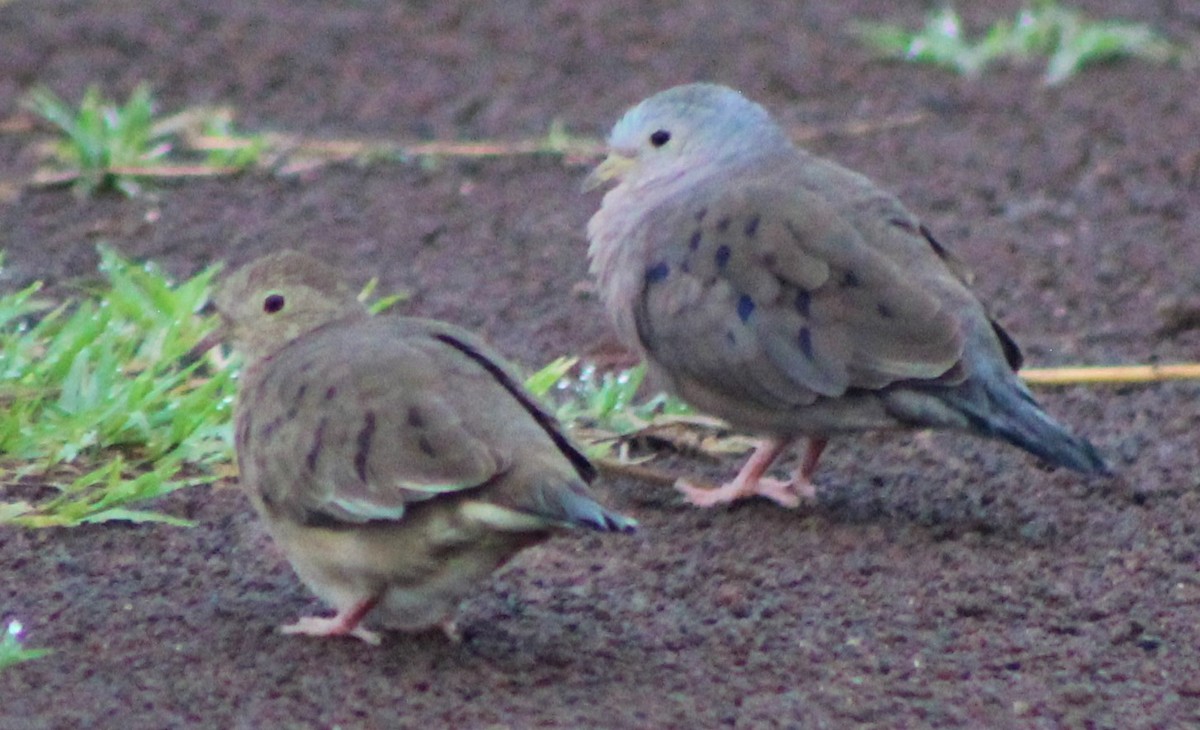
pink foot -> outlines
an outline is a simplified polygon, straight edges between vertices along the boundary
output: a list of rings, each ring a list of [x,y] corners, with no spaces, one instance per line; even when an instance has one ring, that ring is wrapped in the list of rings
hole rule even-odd
[[[292,624],[280,627],[279,632],[290,635],[297,634],[318,637],[341,636],[352,636],[371,645],[378,645],[381,641],[380,635],[361,626],[362,620],[375,606],[379,599],[372,597],[348,608],[342,608],[334,617],[303,617]]]
[[[796,508],[804,501],[815,501],[816,491],[810,479],[825,443],[824,439],[812,439],[803,461],[792,480],[784,481],[764,477],[765,472],[791,442],[784,440],[768,439],[760,444],[734,479],[719,488],[705,488],[691,484],[684,480],[677,481],[675,487],[693,504],[702,507],[709,507],[755,496],[765,497],[787,508]]]
[[[810,483],[797,484],[792,481],[786,481],[769,478],[761,478],[753,482],[736,479],[718,488],[707,488],[694,485],[682,479],[676,482],[675,488],[682,493],[691,504],[702,507],[710,507],[722,504],[726,504],[754,496],[761,496],[771,500],[787,508],[796,508],[805,500],[815,499],[815,487]]]
[[[342,616],[330,617],[304,617],[291,624],[279,627],[279,631],[284,634],[293,635],[303,635],[317,637],[344,636],[351,636],[371,645],[379,645],[381,641],[380,635],[359,625],[347,626]]]

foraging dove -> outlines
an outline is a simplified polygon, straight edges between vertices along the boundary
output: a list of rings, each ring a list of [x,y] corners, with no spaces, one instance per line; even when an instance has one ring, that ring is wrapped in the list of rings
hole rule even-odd
[[[733,481],[716,490],[681,482],[676,486],[694,503],[703,507],[760,494],[789,507],[815,495],[810,479],[828,438],[838,434],[878,428],[955,428],[1005,440],[1047,461],[1085,473],[1107,473],[1107,466],[1091,444],[1070,434],[1041,409],[1015,373],[1022,359],[1016,344],[988,315],[968,287],[969,274],[900,202],[861,175],[796,148],[765,110],[730,88],[708,84],[691,84],[663,91],[632,107],[615,125],[608,140],[609,156],[589,175],[585,189],[616,179],[588,226],[590,266],[617,329],[675,394],[701,409],[766,437]],[[791,481],[763,477],[774,461],[799,437],[810,438],[808,449]]]
[[[262,257],[226,278],[214,298],[226,332],[246,360],[236,412],[236,442],[240,480],[253,505],[303,581],[338,611],[333,618],[307,617],[281,629],[285,633],[353,636],[374,644],[380,637],[360,624],[372,609],[388,627],[412,631],[438,625],[455,639],[453,616],[458,602],[476,584],[519,551],[566,527],[631,531],[637,522],[598,505],[587,488],[596,470],[562,433],[554,419],[523,390],[516,372],[479,338],[445,322],[395,316],[371,317],[333,270],[304,254],[285,252]]]

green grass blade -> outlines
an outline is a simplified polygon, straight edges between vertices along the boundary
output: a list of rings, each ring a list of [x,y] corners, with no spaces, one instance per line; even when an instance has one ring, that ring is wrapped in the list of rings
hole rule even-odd
[[[11,619],[0,637],[0,672],[20,663],[42,657],[51,653],[51,649],[37,648],[26,648],[20,643],[19,636],[23,629],[22,625],[17,621]]]

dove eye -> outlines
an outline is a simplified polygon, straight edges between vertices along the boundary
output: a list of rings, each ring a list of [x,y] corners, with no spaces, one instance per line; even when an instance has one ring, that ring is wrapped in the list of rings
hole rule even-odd
[[[660,129],[651,134],[649,138],[650,143],[656,148],[660,148],[669,142],[671,138],[671,134],[668,130]]]
[[[274,314],[280,311],[284,308],[286,301],[284,296],[279,294],[270,294],[263,300],[263,311],[269,314]]]

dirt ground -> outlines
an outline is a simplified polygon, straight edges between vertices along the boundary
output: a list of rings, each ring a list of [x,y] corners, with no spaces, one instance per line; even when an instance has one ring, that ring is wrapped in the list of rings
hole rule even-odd
[[[522,554],[461,607],[462,644],[435,635],[392,635],[382,647],[280,636],[273,628],[319,606],[273,549],[236,488],[192,488],[162,501],[161,509],[196,520],[197,527],[103,525],[57,530],[0,530],[0,620],[20,619],[29,643],[55,652],[0,673],[0,728],[774,727],[1168,728],[1200,725],[1200,456],[1197,452],[1200,383],[1039,390],[1046,408],[1094,440],[1120,470],[1116,479],[1088,479],[1044,468],[1013,448],[964,436],[876,434],[833,442],[818,476],[819,506],[789,512],[764,501],[712,512],[686,507],[669,488],[611,476],[598,485],[607,502],[638,517],[645,528],[635,537],[565,536]],[[918,25],[926,4],[873,1],[513,2],[35,2],[0,3],[0,120],[16,114],[19,95],[39,83],[74,101],[91,82],[122,99],[141,79],[151,82],[165,112],[209,102],[233,105],[242,128],[373,139],[514,139],[543,134],[555,118],[577,133],[601,136],[627,105],[674,83],[712,79],[741,88],[791,126],[820,131],[806,146],[867,174],[898,194],[977,272],[977,289],[1038,365],[1196,360],[1200,333],[1165,318],[1163,307],[1200,298],[1200,72],[1132,63],[1096,68],[1052,91],[1040,87],[1038,68],[1000,69],[975,82],[927,68],[877,63],[847,33],[853,19],[882,18]],[[39,278],[56,285],[95,271],[97,241],[186,275],[219,258],[235,263],[287,246],[307,250],[387,289],[411,289],[409,311],[473,327],[528,368],[563,354],[612,350],[609,327],[587,285],[584,226],[600,197],[578,193],[583,170],[547,156],[418,164],[339,164],[294,177],[259,175],[164,184],[153,198],[76,200],[67,190],[26,187],[35,162],[30,133],[0,132],[0,287],[9,290]],[[1193,0],[1082,2],[1093,14],[1141,19],[1189,44],[1200,39],[1200,3]],[[1014,14],[1016,1],[955,3],[976,29]],[[672,455],[663,467],[717,481],[737,466]],[[860,133],[848,126],[917,114],[917,122]]]

